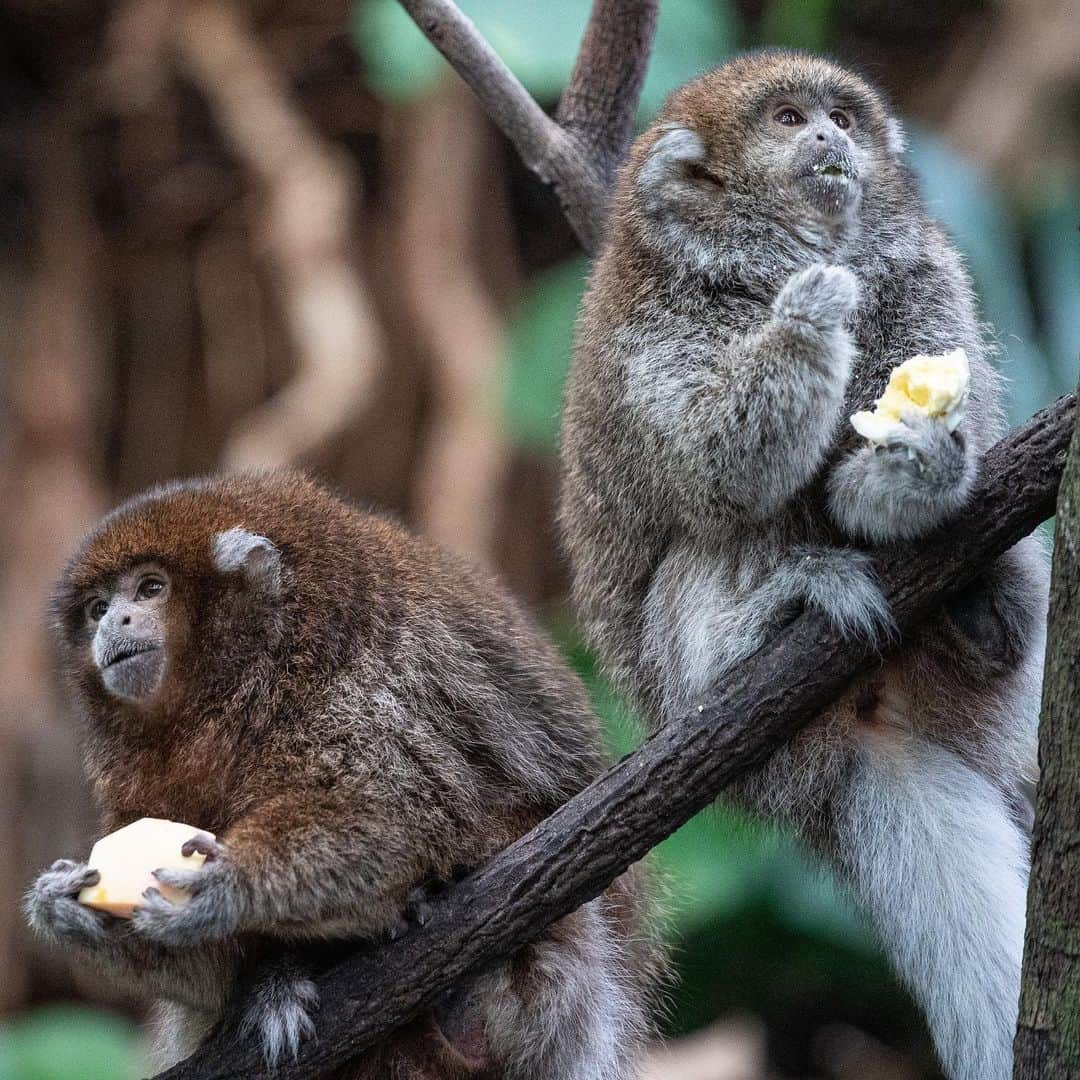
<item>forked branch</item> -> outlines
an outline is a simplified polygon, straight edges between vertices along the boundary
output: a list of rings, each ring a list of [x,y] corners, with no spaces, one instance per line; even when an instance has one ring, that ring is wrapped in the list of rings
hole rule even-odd
[[[452,0],[399,0],[422,31],[476,94],[489,116],[515,146],[527,167],[553,188],[567,218],[587,253],[596,254],[601,243],[608,201],[616,172],[628,145],[654,33],[658,0],[595,0],[579,56],[554,120],[547,115]]]

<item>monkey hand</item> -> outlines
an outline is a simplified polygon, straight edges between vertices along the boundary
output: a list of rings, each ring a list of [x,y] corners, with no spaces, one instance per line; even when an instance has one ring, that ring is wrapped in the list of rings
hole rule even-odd
[[[878,451],[884,465],[898,474],[903,474],[925,484],[952,487],[962,480],[965,470],[966,451],[964,438],[961,429],[951,430],[945,417],[930,416],[916,409],[902,411],[901,422],[889,431]]]
[[[816,264],[791,275],[780,290],[773,304],[774,314],[778,319],[808,326],[819,331],[838,330],[858,304],[860,289],[858,280],[852,271],[843,266]]]
[[[931,417],[915,409],[901,412],[901,422],[892,427],[882,443],[865,445],[835,467],[828,481],[830,506],[839,523],[854,535],[877,543],[925,535],[962,507],[974,481],[976,462],[967,445],[962,426],[951,431],[945,417]]]
[[[183,891],[189,898],[175,904],[155,888],[144,891],[142,903],[132,913],[132,928],[140,936],[167,946],[188,946],[195,943],[225,938],[237,933],[245,910],[243,885],[240,872],[222,844],[205,834],[198,834],[182,846],[185,856],[197,852],[206,855],[206,861],[197,868],[159,868],[152,873],[160,883]]]
[[[106,942],[110,924],[117,924],[119,920],[102,912],[89,908],[78,901],[77,897],[82,888],[97,884],[100,878],[99,872],[73,860],[63,859],[55,862],[35,880],[24,900],[24,910],[31,928],[44,938],[59,943],[69,943],[91,948]]]

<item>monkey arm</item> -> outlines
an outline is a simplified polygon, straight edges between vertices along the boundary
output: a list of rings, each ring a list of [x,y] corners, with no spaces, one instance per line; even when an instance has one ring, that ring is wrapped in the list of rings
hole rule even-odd
[[[174,905],[152,889],[132,917],[135,929],[149,938],[175,947],[191,941],[216,940],[247,931],[307,938],[381,936],[398,926],[412,889],[433,877],[447,877],[466,852],[488,844],[469,831],[449,799],[444,799],[422,767],[401,748],[385,747],[378,774],[338,778],[325,786],[317,780],[266,796],[235,822],[209,850],[207,861],[197,870],[158,870],[157,879],[191,893],[186,905]],[[456,799],[468,801],[470,794],[459,781]]]
[[[687,493],[694,514],[713,520],[718,496],[757,518],[771,515],[814,477],[832,444],[853,355],[852,341],[843,324],[858,298],[858,280],[843,267],[816,265],[793,275],[781,288],[766,324],[727,343],[718,356],[714,352],[692,357],[693,367],[672,375],[646,360],[632,366],[628,399],[661,435],[669,452],[671,490]]]

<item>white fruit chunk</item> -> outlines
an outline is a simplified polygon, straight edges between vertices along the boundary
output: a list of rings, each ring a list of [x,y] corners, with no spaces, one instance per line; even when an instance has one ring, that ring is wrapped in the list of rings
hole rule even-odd
[[[954,431],[964,414],[970,375],[968,360],[964,350],[960,348],[941,355],[916,355],[894,369],[884,393],[878,400],[874,411],[859,411],[850,418],[856,431],[873,443],[883,443],[903,427],[904,412],[916,412],[943,420],[950,431]]]
[[[159,883],[152,873],[158,868],[193,869],[200,867],[206,858],[198,852],[186,857],[181,852],[182,845],[203,830],[183,823],[153,818],[142,818],[100,839],[93,847],[88,860],[89,867],[100,872],[100,882],[81,890],[77,899],[83,904],[123,918],[130,918],[134,908],[141,904],[143,892],[150,887],[158,888],[164,897],[176,903],[183,903],[188,897],[184,891]]]

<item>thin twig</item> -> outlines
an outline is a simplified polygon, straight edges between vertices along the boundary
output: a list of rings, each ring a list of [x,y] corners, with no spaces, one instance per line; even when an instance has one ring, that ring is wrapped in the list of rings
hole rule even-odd
[[[840,639],[823,616],[808,610],[775,636],[688,714],[672,722],[522,838],[434,902],[428,923],[394,943],[367,948],[321,977],[318,1034],[297,1063],[280,1068],[279,1078],[311,1078],[350,1059],[427,1007],[469,972],[513,953],[547,926],[593,897],[740,776],[760,766],[771,753],[849,686],[853,678],[880,658],[872,643]],[[877,571],[901,631],[910,628],[1052,513],[1076,412],[1076,396],[1067,395],[990,450],[981,463],[981,482],[963,515],[917,545],[899,545],[877,552]],[[248,1076],[257,1066],[257,1048],[219,1038],[202,1047],[192,1058],[163,1075],[172,1080]]]

